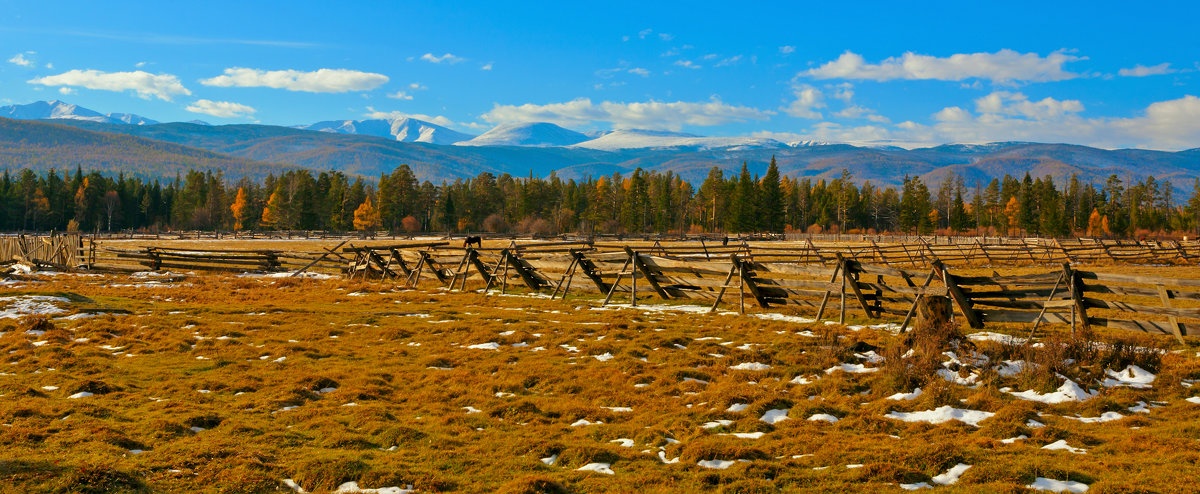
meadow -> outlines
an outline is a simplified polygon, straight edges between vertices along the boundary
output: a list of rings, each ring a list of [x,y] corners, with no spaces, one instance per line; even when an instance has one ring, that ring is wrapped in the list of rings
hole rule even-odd
[[[850,317],[845,325],[811,320],[813,313],[751,310],[746,315],[654,300],[600,307],[598,294],[579,292],[560,302],[539,294],[451,292],[431,284],[407,290],[392,282],[183,273],[67,274],[13,276],[0,287],[0,489],[5,492],[766,492],[1020,492],[1030,487],[1076,492],[1193,492],[1200,470],[1200,357],[1195,341],[1100,330],[1089,340],[1071,337],[1069,327],[1043,325],[1035,342],[1025,342],[1027,326],[1013,325],[973,332],[949,326],[897,334],[895,324]],[[1149,271],[1194,277],[1195,268],[1116,268],[1125,272]]]

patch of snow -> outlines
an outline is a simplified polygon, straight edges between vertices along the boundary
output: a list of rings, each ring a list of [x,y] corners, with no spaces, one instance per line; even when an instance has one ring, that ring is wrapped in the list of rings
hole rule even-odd
[[[611,354],[612,353],[606,352],[606,353],[599,355],[594,356],[595,359],[599,361],[604,362],[610,360],[615,357]]]
[[[619,443],[620,447],[630,448],[634,446],[635,444],[634,440],[625,438],[620,438],[609,441],[611,443]]]
[[[719,419],[719,420],[707,422],[700,427],[707,429],[731,425],[735,421],[723,419]]]
[[[1195,404],[1200,404],[1200,396],[1198,396],[1194,397],[1186,398],[1185,401]]]
[[[680,458],[678,457],[671,459],[667,459],[663,451],[659,451],[658,454],[659,459],[665,464],[674,464],[679,462]]]
[[[0,311],[0,318],[18,319],[30,315],[44,315],[68,312],[53,303],[70,303],[69,299],[61,297],[34,295],[24,295],[20,296],[0,297],[0,304],[4,305],[4,309]]]
[[[1024,435],[1020,435],[1015,437],[999,440],[1005,444],[1012,444],[1016,442],[1016,441],[1028,439],[1028,436]]]
[[[825,421],[831,423],[836,423],[839,419],[835,416],[828,414],[815,414],[807,418],[808,421]]]
[[[949,369],[944,368],[939,370],[935,373],[946,381],[965,386],[971,386],[976,384],[979,376],[975,373],[970,374],[964,378],[957,373]]]
[[[1152,387],[1151,383],[1155,380],[1156,375],[1135,365],[1130,365],[1125,369],[1118,372],[1110,369],[1106,370],[1106,374],[1110,377],[1103,380],[1101,384],[1106,387],[1129,387],[1141,389],[1147,389]]]
[[[1031,429],[1035,429],[1045,427],[1045,424],[1033,419],[1028,419],[1025,425]]]
[[[606,409],[607,409],[615,413],[630,413],[634,410],[630,407],[600,407]]]
[[[868,373],[877,372],[879,368],[868,368],[861,364],[843,363],[825,370],[825,374],[831,374],[839,370],[848,373]]]
[[[1065,418],[1085,423],[1100,423],[1119,420],[1125,417],[1125,416],[1117,412],[1110,412],[1102,413],[1099,417],[1075,417],[1063,416]]]
[[[466,407],[462,407],[466,412],[468,414],[474,414],[481,413],[482,411],[473,407],[469,406],[464,406]]]
[[[811,380],[804,376],[798,375],[792,379],[789,383],[794,384],[798,384],[803,385],[810,384],[817,379],[814,375],[813,380]]]
[[[788,415],[789,409],[773,409],[765,412],[759,419],[761,421],[770,424],[774,424],[788,419]]]
[[[729,367],[734,370],[762,371],[768,370],[772,367],[766,364],[755,362],[746,362]]]
[[[611,463],[589,463],[577,469],[577,471],[591,471],[604,474],[610,475],[614,475],[615,473],[611,468]]]
[[[571,424],[571,427],[583,426],[594,425],[600,425],[604,423],[600,421],[595,422],[591,422],[586,419],[580,419],[575,422]]]
[[[726,412],[739,413],[745,410],[749,407],[749,404],[741,403],[732,404],[725,410]]]
[[[1058,493],[1064,492],[1077,493],[1083,493],[1088,491],[1088,485],[1079,482],[1069,481],[1063,481],[1041,477],[1037,477],[1033,483],[1025,486],[1026,488],[1033,489],[1050,491]]]
[[[466,347],[470,349],[493,350],[499,350],[500,344],[496,342],[489,342],[487,343],[477,344]]]
[[[925,482],[918,482],[920,483],[906,484],[898,484],[902,489],[911,491],[926,488],[932,488],[932,486]]]
[[[957,465],[951,468],[946,472],[932,478],[933,482],[940,485],[951,485],[957,483],[962,474],[973,466],[961,463],[958,463]]]
[[[1000,377],[1011,377],[1018,374],[1028,368],[1031,364],[1023,360],[1005,360],[993,368]]]
[[[896,393],[886,398],[892,400],[898,401],[903,400],[907,400],[911,401],[922,395],[923,391],[919,388],[915,388],[913,392],[907,393]]]
[[[994,413],[964,409],[958,409],[947,405],[932,410],[913,412],[899,412],[895,411],[888,413],[884,417],[909,422],[924,422],[938,424],[954,420],[978,427],[980,422],[994,416]]]
[[[76,399],[89,397],[94,396],[94,394],[90,392],[82,391],[68,396],[69,399]]]
[[[1023,344],[1027,341],[1026,339],[993,332],[980,332],[967,335],[967,338],[973,341],[993,341],[1009,345],[1019,345]]]
[[[354,493],[373,494],[407,494],[415,492],[410,485],[405,488],[395,487],[373,488],[361,488],[357,482],[352,481],[341,484],[334,492],[336,494],[350,494]]]
[[[704,468],[715,469],[726,469],[736,464],[736,461],[728,460],[701,460],[697,462],[697,465]]]
[[[733,433],[717,434],[724,436],[731,436],[743,439],[758,439],[764,436],[766,434],[763,432],[755,432],[751,433]]]
[[[1076,448],[1069,445],[1065,439],[1064,439],[1045,445],[1040,449],[1049,450],[1063,450],[1075,454],[1086,454],[1088,450],[1081,448]]]
[[[1085,401],[1095,396],[1098,392],[1090,392],[1082,388],[1072,380],[1068,379],[1055,392],[1044,394],[1031,390],[1020,392],[1008,392],[1021,399],[1049,404],[1056,404],[1070,402],[1078,402]]]
[[[552,456],[540,459],[540,461],[547,465],[552,466],[557,462],[559,455],[556,453],[552,455]]]

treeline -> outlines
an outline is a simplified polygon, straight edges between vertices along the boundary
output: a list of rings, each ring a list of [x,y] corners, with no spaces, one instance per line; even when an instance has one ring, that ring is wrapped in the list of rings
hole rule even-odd
[[[1192,196],[1183,205],[1174,201],[1172,183],[1151,178],[1127,184],[1114,174],[1104,184],[1082,183],[1075,175],[1058,185],[1049,177],[1008,177],[967,186],[962,178],[950,175],[933,190],[918,177],[905,177],[900,189],[855,182],[848,170],[832,180],[782,177],[773,159],[764,176],[752,176],[744,163],[739,174],[727,175],[715,167],[697,188],[674,174],[643,171],[579,180],[484,174],[439,185],[419,181],[408,166],[402,165],[372,183],[337,172],[290,171],[258,181],[244,179],[230,184],[217,172],[191,171],[168,182],[82,172],[37,174],[27,169],[0,177],[0,228],[7,230],[153,231],[176,230],[357,230],[552,233],[729,232],[837,232],[974,233],[994,235],[1091,236],[1125,237],[1155,232],[1194,232],[1200,225],[1200,179],[1194,183]]]

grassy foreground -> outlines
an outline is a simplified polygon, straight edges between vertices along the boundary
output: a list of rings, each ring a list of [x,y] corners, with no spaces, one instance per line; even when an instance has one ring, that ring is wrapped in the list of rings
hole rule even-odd
[[[1107,345],[1088,345],[1052,335],[1037,349],[981,340],[955,347],[944,335],[898,335],[879,329],[664,310],[596,309],[596,300],[551,301],[530,297],[406,290],[359,282],[201,276],[180,278],[57,276],[0,287],[0,310],[42,302],[58,311],[42,318],[0,318],[0,492],[101,492],[106,491],[237,492],[289,491],[282,478],[310,492],[333,490],[350,481],[365,489],[411,486],[417,492],[896,492],[925,483],[940,492],[1019,492],[1040,478],[1084,484],[1093,492],[1194,492],[1200,473],[1200,404],[1185,400],[1200,395],[1198,350],[1170,347],[1171,340],[1102,334]],[[886,417],[944,407],[995,414],[972,425],[954,420],[937,424]],[[1020,399],[1002,390],[1053,393],[1068,378],[1096,397],[1052,405]],[[1157,375],[1149,388],[1103,387],[1099,381],[1133,363]],[[1002,372],[1003,360],[1028,362],[1024,371]],[[86,309],[127,313],[65,319]],[[941,485],[958,464],[970,465],[953,484]],[[912,399],[889,399],[917,387],[923,391]],[[1042,448],[1062,440],[1073,450]]]

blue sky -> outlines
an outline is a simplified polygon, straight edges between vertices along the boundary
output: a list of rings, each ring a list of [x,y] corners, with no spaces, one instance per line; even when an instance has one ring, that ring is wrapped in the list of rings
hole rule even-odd
[[[579,130],[654,128],[708,135],[906,145],[1019,140],[1180,150],[1200,146],[1200,9],[1195,2],[1010,2],[880,3],[580,2],[15,2],[0,0],[0,105],[59,99],[103,112],[132,112],[163,121],[205,120],[214,123],[302,124],[325,120],[412,115],[472,134],[501,123],[548,120]]]

